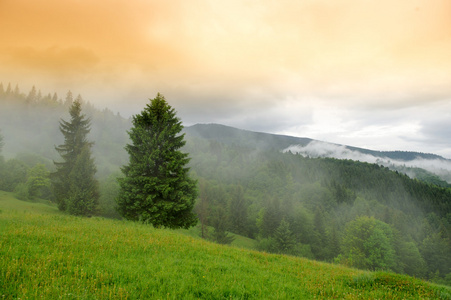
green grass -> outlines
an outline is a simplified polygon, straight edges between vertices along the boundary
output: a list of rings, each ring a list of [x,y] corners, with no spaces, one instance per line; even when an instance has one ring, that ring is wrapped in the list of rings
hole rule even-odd
[[[99,218],[82,218],[69,216],[59,213],[54,207],[43,204],[23,202],[15,199],[8,193],[0,193],[0,299],[245,299],[444,299],[451,299],[451,289],[424,282],[410,277],[386,273],[372,273],[300,258],[262,253],[241,248],[218,245],[172,231],[125,221],[110,220]]]
[[[234,239],[231,244],[231,245],[236,247],[254,250],[258,249],[257,248],[257,244],[256,240],[243,236],[232,233],[227,233],[231,236],[235,238]],[[196,225],[198,226],[191,227],[191,228],[187,230],[183,229],[175,230],[178,232],[182,234],[196,238],[200,238],[201,236],[201,231],[200,224]],[[210,234],[214,231],[213,227],[208,226],[208,233]]]

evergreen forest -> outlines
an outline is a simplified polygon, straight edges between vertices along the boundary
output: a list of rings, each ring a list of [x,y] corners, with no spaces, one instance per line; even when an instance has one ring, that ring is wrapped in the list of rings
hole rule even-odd
[[[444,179],[424,170],[415,170],[416,178],[407,177],[411,169],[406,167],[396,170],[376,164],[322,157],[314,158],[282,150],[294,143],[307,144],[312,140],[248,132],[237,135],[235,130],[225,126],[211,124],[190,126],[184,129],[186,144],[182,150],[189,154],[190,175],[197,180],[198,195],[194,210],[199,221],[198,226],[201,237],[223,244],[230,244],[237,234],[255,240],[255,248],[262,251],[304,257],[369,270],[384,270],[412,276],[451,286],[451,189]],[[28,201],[45,200],[56,205],[57,200],[49,175],[56,171],[54,162],[60,159],[55,147],[64,143],[64,138],[59,129],[60,121],[69,119],[69,109],[75,101],[81,103],[83,113],[89,117],[91,124],[88,140],[92,142],[92,156],[96,165],[99,196],[95,213],[106,218],[121,218],[115,209],[119,186],[117,178],[121,177],[120,168],[128,162],[125,147],[130,141],[127,133],[133,122],[108,109],[99,110],[88,102],[70,92],[62,96],[52,93],[44,94],[35,87],[25,93],[17,86],[0,84],[0,190],[14,193],[20,199]],[[394,156],[404,158],[413,154],[393,151]]]

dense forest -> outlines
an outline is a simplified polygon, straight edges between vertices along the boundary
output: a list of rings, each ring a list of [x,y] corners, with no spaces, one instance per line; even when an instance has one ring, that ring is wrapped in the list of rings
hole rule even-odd
[[[389,270],[451,285],[451,190],[446,182],[426,171],[416,170],[416,174],[423,174],[420,179],[412,179],[406,175],[412,168],[397,171],[375,164],[329,158],[311,158],[294,153],[280,151],[299,139],[249,132],[239,138],[233,136],[228,128],[215,125],[203,125],[185,128],[187,145],[183,148],[191,158],[190,164],[192,176],[198,180],[199,197],[195,209],[203,237],[224,244],[232,242],[230,232],[256,239],[259,250],[300,256],[372,270]],[[14,191],[19,198],[31,201],[40,198],[55,201],[48,174],[54,171],[53,162],[58,157],[54,146],[60,144],[63,138],[58,128],[59,119],[67,117],[68,109],[76,98],[83,103],[83,111],[92,119],[92,129],[88,139],[94,142],[93,151],[98,170],[97,175],[100,185],[99,211],[102,216],[118,218],[115,201],[118,189],[116,178],[120,176],[119,168],[127,162],[127,156],[124,147],[129,142],[127,132],[131,125],[130,121],[107,109],[100,110],[69,92],[62,99],[55,94],[42,95],[34,86],[26,95],[17,87],[0,85],[0,132],[2,148],[0,160],[0,190]],[[393,155],[410,155],[394,151]],[[303,139],[307,145],[311,140]]]

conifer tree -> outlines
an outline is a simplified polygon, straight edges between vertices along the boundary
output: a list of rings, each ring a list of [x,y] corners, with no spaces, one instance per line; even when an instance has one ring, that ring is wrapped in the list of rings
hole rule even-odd
[[[36,103],[38,99],[37,92],[35,86],[33,86],[28,95],[26,99],[26,103],[28,104],[32,104]]]
[[[3,136],[2,135],[0,130],[0,156],[3,149],[4,144],[3,140]]]
[[[229,244],[233,242],[235,238],[235,237],[231,236],[230,237],[226,231],[226,230],[229,224],[227,224],[228,222],[225,209],[220,206],[217,206],[212,215],[212,220],[211,225],[214,229],[211,235],[211,239],[217,243],[222,244]]]
[[[188,228],[197,224],[197,219],[192,211],[197,195],[197,182],[189,177],[189,168],[185,166],[189,161],[188,154],[181,152],[180,148],[185,145],[184,134],[180,134],[183,127],[180,120],[176,116],[175,110],[169,105],[161,94],[157,94],[156,98],[150,100],[150,102],[140,114],[133,116],[133,128],[128,132],[132,143],[128,144],[125,148],[129,155],[129,164],[121,168],[124,176],[118,180],[121,188],[117,199],[118,209],[121,215],[127,219],[149,223],[157,227],[164,226],[170,228]]]
[[[3,186],[3,184],[5,173],[5,166],[4,159],[2,155],[3,145],[4,147],[3,137],[0,130],[0,190]]]
[[[196,204],[195,210],[196,210],[198,216],[201,223],[201,237],[205,239],[208,235],[208,220],[210,213],[208,196],[206,190],[207,183],[205,179],[201,179],[200,181],[199,179],[199,200]]]
[[[296,241],[294,236],[289,228],[289,223],[283,218],[280,223],[279,227],[275,230],[274,234],[274,238],[276,243],[276,245],[278,252],[288,254],[292,251],[296,244]]]
[[[69,210],[70,213],[77,215],[90,215],[95,213],[99,197],[97,180],[94,177],[96,170],[91,154],[90,149],[94,143],[87,141],[87,135],[90,131],[90,119],[81,113],[81,104],[78,100],[72,103],[69,111],[71,118],[70,122],[60,120],[60,130],[64,137],[64,144],[57,146],[56,149],[62,158],[64,162],[54,162],[57,170],[52,175],[54,189],[56,201],[60,210]]]
[[[231,188],[231,195],[228,206],[230,223],[231,225],[231,231],[238,234],[245,235],[247,232],[247,207],[246,202],[244,196],[244,189],[240,184]]]
[[[9,96],[12,94],[12,90],[11,85],[12,84],[8,83],[7,88],[5,92],[6,95]]]
[[[273,236],[274,233],[280,224],[282,217],[280,212],[279,201],[277,198],[275,199],[269,199],[269,202],[267,206],[264,211],[260,228],[260,230],[262,237],[268,237]]]
[[[71,107],[74,101],[73,99],[73,95],[71,91],[68,91],[66,95],[65,101],[64,101],[63,105],[66,107]]]
[[[96,170],[93,158],[91,158],[91,151],[89,145],[85,145],[78,156],[72,169],[69,175],[70,186],[69,189],[69,200],[67,205],[67,209],[70,214],[77,215],[90,216],[98,212],[98,200],[100,196],[98,189],[98,182],[94,177]]]

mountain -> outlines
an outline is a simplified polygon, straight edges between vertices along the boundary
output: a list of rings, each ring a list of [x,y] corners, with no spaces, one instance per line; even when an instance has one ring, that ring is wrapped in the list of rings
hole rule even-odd
[[[306,147],[312,142],[326,146],[344,147],[345,149],[367,155],[371,155],[375,157],[393,159],[407,162],[417,159],[435,160],[436,159],[451,162],[443,157],[435,154],[406,151],[379,151],[325,142],[303,137],[297,137],[250,131],[239,129],[233,127],[217,124],[196,124],[185,128],[185,132],[190,136],[197,137],[226,144],[233,144],[265,150],[277,150],[282,151],[294,146]]]
[[[184,128],[188,138],[195,138],[227,145],[233,145],[247,148],[248,149],[256,149],[264,151],[269,150],[297,153],[307,157],[327,157],[341,159],[346,159],[377,164],[408,175],[413,178],[415,178],[441,186],[448,187],[451,182],[451,160],[435,154],[406,151],[379,151],[325,142],[303,137],[297,137],[249,131],[218,124],[198,124]]]
[[[373,156],[369,150],[365,153],[343,146],[306,139],[246,131],[215,124],[187,126],[185,150],[191,158],[190,167],[199,184],[199,199],[195,208],[203,227],[210,226],[214,228],[209,234],[211,239],[221,243],[215,236],[226,235],[225,230],[258,240],[258,249],[268,252],[283,253],[326,261],[333,261],[366,269],[387,269],[433,280],[437,274],[438,282],[451,284],[451,188],[436,176],[423,170],[405,166],[409,163],[420,163],[431,164],[444,158],[430,159],[426,156],[408,161],[401,161],[402,165],[394,165],[398,160]],[[402,173],[420,172],[426,180],[415,180]],[[347,160],[328,157],[333,155],[347,155]],[[403,168],[403,172],[393,172],[394,167]],[[371,157],[375,163],[363,162]],[[392,163],[390,168],[383,163]]]
[[[187,127],[184,129],[187,135],[191,137],[195,137],[230,145],[238,145],[249,148],[264,150],[275,150],[280,151],[292,145],[307,145],[314,140],[308,138],[304,138],[273,134],[244,130],[218,124],[198,124]]]

